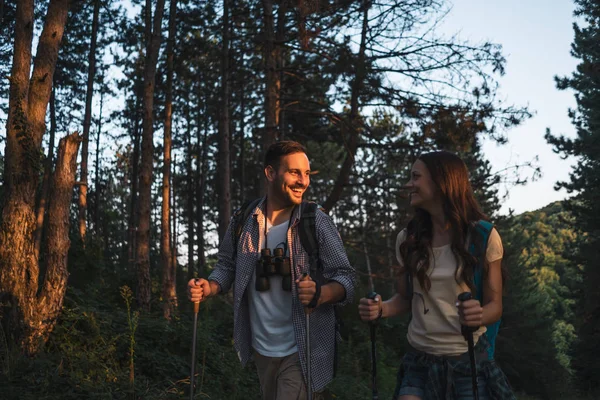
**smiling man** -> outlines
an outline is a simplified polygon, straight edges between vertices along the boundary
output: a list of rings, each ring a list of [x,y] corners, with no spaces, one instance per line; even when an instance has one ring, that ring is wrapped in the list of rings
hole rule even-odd
[[[334,374],[336,339],[336,322],[333,305],[343,305],[352,301],[355,282],[355,272],[348,260],[339,234],[330,217],[316,207],[308,208],[302,197],[310,183],[310,165],[304,146],[294,141],[280,141],[270,146],[265,156],[264,171],[266,181],[266,196],[251,203],[235,213],[219,249],[217,265],[208,279],[191,280],[188,284],[190,300],[200,302],[211,296],[228,291],[234,282],[234,345],[243,366],[253,357],[257,368],[263,400],[306,399],[307,359],[305,309],[311,309],[310,321],[310,358],[312,391],[319,392],[330,382]],[[319,279],[303,276],[311,271],[310,259],[300,234],[307,221],[314,226],[314,242],[317,246]]]

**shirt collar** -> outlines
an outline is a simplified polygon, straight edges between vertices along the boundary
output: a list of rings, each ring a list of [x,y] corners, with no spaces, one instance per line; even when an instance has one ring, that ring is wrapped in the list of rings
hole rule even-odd
[[[266,204],[266,196],[261,198],[261,199],[258,205],[253,211],[253,215],[256,219],[260,216],[264,216],[265,212]],[[294,226],[300,221],[301,213],[301,205],[299,205],[294,208],[291,220],[290,228]]]

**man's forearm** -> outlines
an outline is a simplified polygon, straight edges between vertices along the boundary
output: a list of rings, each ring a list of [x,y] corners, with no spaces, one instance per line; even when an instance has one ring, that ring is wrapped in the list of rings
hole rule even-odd
[[[345,299],[346,295],[346,291],[343,285],[342,286],[339,282],[331,281],[321,286],[321,292],[318,303],[321,304],[328,304],[337,303]]]

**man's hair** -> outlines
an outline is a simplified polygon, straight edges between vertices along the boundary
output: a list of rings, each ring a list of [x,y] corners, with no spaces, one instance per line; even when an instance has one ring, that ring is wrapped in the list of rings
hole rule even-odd
[[[277,171],[282,157],[292,154],[299,153],[306,153],[306,148],[301,144],[295,141],[278,141],[269,146],[265,155],[264,164],[264,168],[270,165]]]

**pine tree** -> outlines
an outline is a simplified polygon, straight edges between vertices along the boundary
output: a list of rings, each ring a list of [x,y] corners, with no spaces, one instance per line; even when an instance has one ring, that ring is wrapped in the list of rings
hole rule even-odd
[[[575,364],[584,386],[598,389],[600,382],[597,378],[600,374],[600,360],[597,356],[600,351],[600,293],[598,289],[600,282],[600,254],[598,250],[600,246],[600,78],[600,54],[597,49],[600,32],[600,1],[576,0],[576,7],[575,15],[583,19],[584,24],[574,23],[575,35],[571,53],[575,57],[581,60],[575,72],[569,77],[561,77],[556,79],[558,90],[574,89],[577,108],[568,112],[576,129],[576,137],[554,136],[549,130],[546,135],[547,141],[554,146],[554,151],[565,157],[574,157],[577,162],[570,174],[570,181],[557,183],[557,188],[564,188],[573,195],[565,205],[573,214],[580,234],[576,252],[570,256],[584,267],[584,282],[579,331],[580,343]]]

